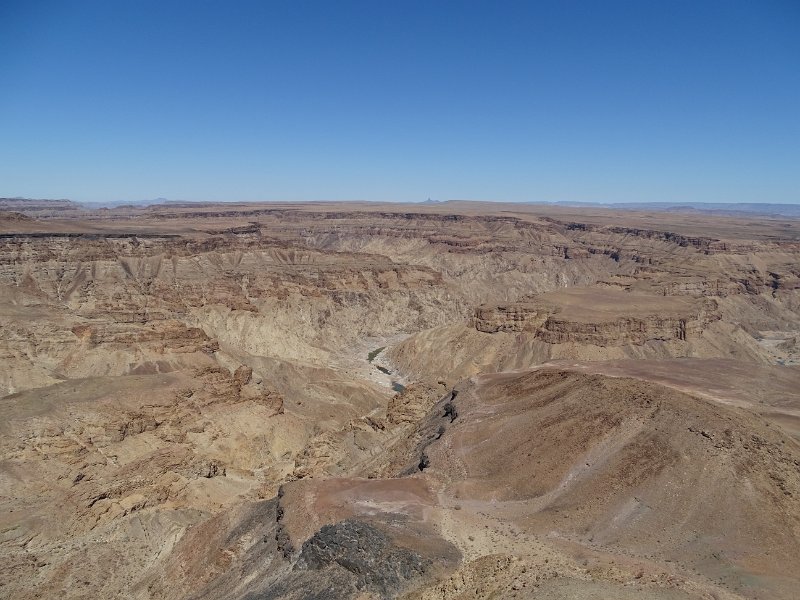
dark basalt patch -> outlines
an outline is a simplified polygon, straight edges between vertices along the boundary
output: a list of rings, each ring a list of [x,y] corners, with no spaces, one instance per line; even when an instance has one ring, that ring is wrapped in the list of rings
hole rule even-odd
[[[395,596],[408,580],[425,573],[431,565],[430,560],[411,550],[395,545],[389,536],[371,524],[355,520],[346,520],[333,525],[326,525],[303,544],[299,560],[295,569],[321,570],[331,567],[344,569],[353,575],[355,586],[360,590],[366,589],[385,598]]]

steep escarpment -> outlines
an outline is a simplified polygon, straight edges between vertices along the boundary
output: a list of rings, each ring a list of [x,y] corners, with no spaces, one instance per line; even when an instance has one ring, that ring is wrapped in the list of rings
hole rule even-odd
[[[708,299],[694,301],[690,298],[646,295],[620,291],[610,288],[572,288],[567,290],[543,295],[525,303],[482,306],[475,310],[474,326],[476,330],[487,333],[502,332],[529,332],[546,343],[555,344],[571,342],[585,343],[601,346],[641,345],[648,341],[686,340],[690,337],[699,336],[709,324],[721,318],[715,301]]]
[[[800,247],[796,239],[760,241],[692,236],[669,231],[563,222],[552,218],[540,218],[520,212],[511,217],[391,212],[360,214],[333,211],[313,214],[317,218],[310,227],[303,212],[273,214],[262,222],[265,230],[280,221],[285,236],[291,231],[293,222],[306,243],[318,248],[369,252],[389,256],[399,261],[425,264],[450,275],[470,274],[461,284],[482,283],[489,276],[513,287],[513,270],[531,274],[530,267],[538,267],[538,276],[547,279],[550,287],[587,284],[609,275],[634,275],[658,291],[716,296],[769,293],[779,288],[792,294],[798,289],[798,271],[793,257]],[[496,253],[502,253],[502,262],[495,260]],[[480,262],[482,269],[471,269]],[[501,264],[501,269],[489,270]]]
[[[9,333],[0,345],[9,362],[4,381],[8,392],[74,377],[174,369],[183,364],[186,352],[212,354],[220,343],[249,354],[324,364],[332,351],[340,351],[363,337],[427,328],[445,322],[447,315],[461,312],[459,297],[450,293],[440,274],[424,267],[399,265],[381,256],[330,254],[285,247],[244,237],[233,237],[233,249],[207,243],[194,250],[170,239],[55,240],[51,238],[20,238],[5,242],[5,263],[0,270],[0,321]],[[19,318],[38,314],[48,316],[44,319]]]

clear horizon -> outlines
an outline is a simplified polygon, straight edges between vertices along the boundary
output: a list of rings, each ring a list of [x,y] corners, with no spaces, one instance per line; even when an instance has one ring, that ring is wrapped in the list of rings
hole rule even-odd
[[[0,197],[68,198],[80,202],[143,202],[160,197],[181,201],[417,201],[459,199],[516,202],[697,202],[797,204],[800,194],[800,3],[773,0],[762,2],[547,2],[271,3],[161,2],[109,3],[7,2],[0,6],[0,74],[5,89],[0,101]]]
[[[136,205],[153,205],[167,203],[229,203],[233,204],[282,203],[395,203],[399,204],[414,203],[436,203],[459,202],[489,203],[532,204],[612,205],[656,205],[674,207],[679,207],[681,202],[644,201],[640,202],[568,201],[551,201],[519,200],[515,201],[497,200],[464,199],[454,198],[447,199],[401,200],[338,199],[316,199],[294,200],[277,199],[267,200],[239,200],[235,199],[213,200],[204,200],[159,198],[134,200],[85,201],[64,197],[60,198],[56,197],[47,198],[19,196],[8,196],[0,194],[0,199],[30,201],[70,201],[80,204],[104,206],[108,207],[125,204]],[[800,206],[800,202],[696,202],[684,201],[685,206],[714,205],[725,206],[746,205],[783,206]]]

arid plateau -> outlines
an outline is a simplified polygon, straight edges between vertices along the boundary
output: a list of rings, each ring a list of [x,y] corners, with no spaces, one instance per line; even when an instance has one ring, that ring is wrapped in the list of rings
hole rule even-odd
[[[800,220],[796,217],[492,203],[181,203],[93,210],[67,201],[31,201],[0,199],[0,597],[19,599],[357,599],[460,600],[485,598],[719,600],[800,598]]]

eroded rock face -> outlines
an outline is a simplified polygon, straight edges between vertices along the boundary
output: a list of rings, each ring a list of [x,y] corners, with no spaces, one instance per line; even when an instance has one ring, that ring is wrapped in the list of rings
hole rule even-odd
[[[626,226],[619,214],[568,218],[527,207],[324,205],[193,205],[87,212],[74,205],[20,202],[0,222],[0,594],[17,598],[277,599],[411,597],[436,600],[557,594],[568,597],[734,598],[759,596],[793,598],[797,531],[797,439],[775,431],[797,425],[797,378],[792,366],[759,379],[759,420],[746,418],[749,397],[708,381],[709,369],[698,368],[692,379],[705,385],[696,397],[680,397],[626,380],[538,372],[548,359],[564,358],[566,370],[583,361],[629,359],[648,364],[672,357],[736,357],[740,381],[754,364],[793,364],[800,321],[800,226],[735,221],[676,224],[650,215]],[[687,384],[683,358],[659,367],[672,386]],[[366,361],[369,351],[385,346],[380,365],[391,378]],[[736,533],[725,528],[738,515],[748,515]],[[727,552],[710,558],[709,536]],[[493,371],[514,371],[508,380],[492,381]],[[768,548],[782,557],[760,558]]]
[[[683,341],[700,334],[711,323],[721,318],[716,301],[709,299],[689,301],[673,298],[627,294],[603,289],[585,289],[580,293],[546,294],[538,301],[477,307],[473,321],[475,330],[488,333],[505,332],[527,332],[548,344],[580,343],[604,346],[642,345],[649,341]]]
[[[671,316],[663,317],[655,314],[646,318],[624,318],[598,323],[582,323],[559,319],[554,316],[548,318],[537,332],[537,337],[548,343],[553,344],[572,342],[577,343],[586,343],[601,346],[619,346],[629,344],[640,346],[649,341],[667,341],[671,340],[686,341],[688,337],[698,335],[709,323],[719,319],[719,315],[696,315],[686,318]]]
[[[540,328],[551,312],[545,307],[536,305],[532,303],[507,303],[495,306],[482,306],[475,309],[474,326],[476,330],[488,333],[495,333],[499,331],[508,332],[520,332],[524,331],[535,332]]]

